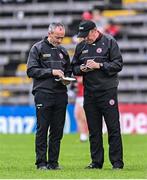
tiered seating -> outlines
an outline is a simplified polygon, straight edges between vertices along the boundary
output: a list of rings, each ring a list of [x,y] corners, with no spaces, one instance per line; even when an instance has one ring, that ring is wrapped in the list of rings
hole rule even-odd
[[[45,0],[2,0],[0,6],[0,77],[0,99],[2,104],[10,103],[15,104],[15,103],[26,104],[31,102],[30,94],[31,86],[31,80],[26,77],[26,64],[28,52],[32,44],[36,42],[46,35],[49,23],[55,21],[59,21],[64,23],[66,27],[67,37],[63,41],[64,46],[67,48],[71,57],[73,56],[75,45],[72,39],[73,34],[74,24],[75,20],[80,20],[82,12],[86,10],[91,10],[96,4],[100,7],[105,7],[107,1],[101,0],[102,1],[92,0],[91,1],[67,0],[57,1],[53,0],[49,1]],[[122,25],[122,36],[118,39],[118,43],[122,52],[124,63],[124,70],[120,73],[119,98],[121,102],[147,102],[147,87],[145,79],[147,78],[147,58],[146,54],[147,50],[147,15],[143,11],[143,6],[140,11],[136,11],[138,6],[139,7],[144,3],[144,9],[147,7],[147,3],[143,2],[143,0],[139,2],[136,0],[124,0],[123,10],[105,10],[102,15],[113,18],[115,23]],[[129,7],[132,7],[135,6],[131,11]],[[10,78],[7,76],[15,76]]]
[[[104,10],[102,14],[104,15],[102,16],[112,17],[121,16],[125,16],[136,15],[137,12],[134,10]]]
[[[0,77],[0,103],[5,104],[28,104],[30,100],[30,95],[31,83],[31,79],[30,79],[26,77]]]
[[[147,1],[145,0],[123,0],[124,7],[127,9],[132,9],[143,10],[147,8]]]

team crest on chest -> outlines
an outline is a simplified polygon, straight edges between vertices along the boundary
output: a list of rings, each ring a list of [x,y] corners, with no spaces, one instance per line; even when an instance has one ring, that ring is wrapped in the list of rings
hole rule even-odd
[[[59,53],[60,58],[63,59],[63,54],[61,53]]]
[[[99,53],[103,52],[102,51],[102,48],[97,48],[96,52]]]

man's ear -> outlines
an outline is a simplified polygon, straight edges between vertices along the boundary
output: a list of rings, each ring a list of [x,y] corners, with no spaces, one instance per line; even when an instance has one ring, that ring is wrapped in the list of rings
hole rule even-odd
[[[96,27],[91,31],[97,31],[97,27]]]

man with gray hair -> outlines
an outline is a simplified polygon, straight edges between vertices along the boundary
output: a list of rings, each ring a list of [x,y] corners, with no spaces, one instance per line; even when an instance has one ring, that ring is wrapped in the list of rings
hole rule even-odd
[[[63,24],[59,23],[50,23],[48,30],[48,37],[46,37],[42,40],[34,44],[31,49],[29,54],[27,66],[27,75],[33,79],[33,92],[36,109],[37,123],[36,139],[35,143],[36,157],[36,161],[37,169],[45,170],[50,169],[56,170],[60,168],[58,163],[60,148],[60,142],[62,138],[63,134],[63,130],[65,122],[65,118],[66,108],[68,101],[67,93],[67,89],[66,85],[69,84],[69,81],[59,80],[63,78],[71,75],[70,59],[68,54],[66,50],[60,45],[65,35],[65,29]],[[47,144],[48,134],[49,129],[49,139]],[[46,157],[48,152],[48,158]]]

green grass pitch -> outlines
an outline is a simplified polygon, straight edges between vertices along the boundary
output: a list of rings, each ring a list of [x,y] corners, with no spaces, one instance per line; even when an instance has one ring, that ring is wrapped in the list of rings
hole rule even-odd
[[[0,179],[18,179],[16,178],[25,179],[68,179],[111,179],[109,178],[118,179],[138,179],[142,178],[143,179],[147,178],[147,135],[123,135],[124,154],[124,158],[125,166],[123,170],[113,170],[109,161],[108,152],[107,135],[104,135],[105,161],[105,162],[102,170],[88,170],[83,168],[90,163],[89,142],[81,143],[77,134],[64,135],[61,145],[60,158],[60,164],[64,169],[56,171],[54,170],[46,171],[36,170],[34,163],[35,162],[34,143],[34,135],[4,135],[0,134]]]

